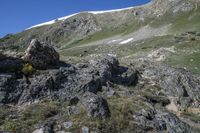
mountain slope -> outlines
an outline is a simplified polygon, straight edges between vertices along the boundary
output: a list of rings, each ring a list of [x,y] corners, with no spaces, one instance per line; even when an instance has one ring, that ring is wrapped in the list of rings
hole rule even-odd
[[[195,20],[193,28],[198,21],[199,9],[199,1],[175,0],[153,0],[153,1],[143,6],[130,8],[122,10],[103,12],[85,12],[61,18],[54,21],[48,22],[47,21],[48,25],[36,26],[32,26],[36,28],[31,28],[15,35],[9,35],[5,37],[0,40],[0,46],[6,47],[11,45],[15,48],[26,48],[31,39],[38,38],[43,41],[47,42],[58,47],[70,47],[77,43],[85,43],[98,40],[112,36],[120,34],[128,34],[137,30],[147,25],[157,26],[161,24],[164,25],[171,24],[171,21],[183,16],[189,12],[191,12],[197,20]],[[184,27],[184,22],[188,20],[187,14],[182,23],[182,27]],[[178,23],[172,26],[176,26]],[[188,28],[184,30],[189,30]]]

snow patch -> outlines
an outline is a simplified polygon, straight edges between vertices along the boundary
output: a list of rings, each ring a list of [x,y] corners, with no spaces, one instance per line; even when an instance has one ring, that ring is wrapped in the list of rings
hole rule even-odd
[[[78,14],[79,13],[75,13],[75,14],[70,15],[59,18],[53,20],[43,23],[36,25],[33,26],[26,29],[27,30],[38,27],[42,26],[49,25],[53,24],[58,21],[63,21],[69,18]]]
[[[114,43],[122,40],[123,39],[115,39],[117,40],[112,40],[107,43],[108,44]]]
[[[98,11],[90,11],[87,13],[98,14],[109,13],[122,11],[127,10],[134,8],[136,7],[127,7],[129,8],[125,8],[112,10]]]
[[[117,55],[115,54],[107,54],[108,56],[117,57]]]
[[[123,41],[118,44],[126,44],[132,41],[133,39],[134,38],[130,38],[128,39]]]

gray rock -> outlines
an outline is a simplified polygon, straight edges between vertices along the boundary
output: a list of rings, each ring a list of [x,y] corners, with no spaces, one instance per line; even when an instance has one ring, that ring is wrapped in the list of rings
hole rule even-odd
[[[79,108],[75,106],[70,106],[67,108],[67,112],[68,116],[71,116],[73,114],[79,114],[80,112]]]
[[[43,129],[37,129],[32,132],[33,133],[44,133]]]
[[[106,94],[107,94],[108,97],[112,97],[115,93],[116,92],[112,89],[109,89]]]
[[[137,114],[134,115],[134,119],[138,124],[139,125],[146,131],[151,130],[155,130],[159,132],[163,132],[178,133],[192,133],[192,130],[190,126],[183,122],[175,115],[169,112],[165,112],[158,110],[153,109],[145,110],[143,109],[142,111]]]
[[[24,91],[23,92],[20,97],[18,101],[19,105],[20,104],[28,102],[33,102],[39,100],[41,100],[43,98],[52,97],[52,96],[56,90],[55,90],[56,88],[54,86],[54,81],[51,75],[45,74],[44,75],[34,76],[33,78],[29,78],[30,84],[25,84],[24,87],[27,86],[27,88],[22,90]]]
[[[100,56],[102,55],[95,57],[89,62],[94,70],[98,71],[98,75],[100,76],[101,83],[104,84],[107,82],[105,81],[111,80],[113,74],[115,70],[119,67],[119,63],[117,59],[115,57],[106,55]]]
[[[6,57],[4,54],[0,53],[0,61],[4,60]]]
[[[87,115],[90,117],[107,117],[111,114],[110,113],[107,102],[103,98],[99,96],[94,94],[95,93],[88,92],[84,94],[81,99],[81,103],[83,104],[87,111]]]
[[[81,128],[81,132],[84,133],[90,133],[90,131],[88,127],[85,126]]]
[[[73,132],[61,131],[57,131],[57,132],[54,133],[71,133]]]
[[[28,48],[25,53],[24,57],[23,58],[24,60],[30,63],[36,68],[41,69],[45,69],[52,65],[58,64],[57,63],[59,60],[59,55],[52,46],[48,45],[49,44],[39,42],[37,39],[33,39],[30,44]]]
[[[152,62],[148,60],[144,60],[133,64],[137,67],[140,72],[142,77],[140,78],[144,79],[147,79],[153,83],[158,85],[163,89],[166,94],[170,96],[177,97],[180,99],[189,99],[187,100],[182,100],[178,102],[182,105],[186,105],[191,106],[193,102],[198,102],[200,98],[200,77],[196,75],[194,75],[187,71],[182,69],[176,69],[163,64],[157,63]]]
[[[68,129],[73,126],[73,122],[72,121],[68,121],[63,123],[63,127],[66,129]]]

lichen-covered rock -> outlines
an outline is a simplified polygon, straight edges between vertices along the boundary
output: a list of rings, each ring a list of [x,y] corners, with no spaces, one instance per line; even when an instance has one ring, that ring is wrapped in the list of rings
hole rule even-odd
[[[44,71],[39,71],[25,78],[20,77],[18,78],[14,76],[9,77],[5,76],[0,80],[0,84],[2,84],[0,91],[1,97],[0,102],[6,104],[12,103],[19,104],[32,103],[40,101],[46,98],[61,101],[69,101],[72,105],[76,105],[80,101],[84,106],[89,116],[94,117],[105,117],[109,116],[110,112],[106,100],[96,94],[99,90],[100,92],[105,83],[115,81],[111,80],[117,76],[122,77],[117,80],[123,85],[130,85],[134,82],[135,78],[135,74],[128,71],[128,69],[123,69],[126,71],[121,71],[118,73],[117,71],[121,69],[116,58],[108,56],[101,56],[96,60],[85,65],[69,66],[62,67],[61,65],[59,69],[55,68],[56,69],[48,69]],[[124,77],[122,74],[127,72]]]
[[[57,63],[59,60],[59,55],[53,47],[45,43],[42,43],[37,40],[38,39],[33,39],[30,44],[28,48],[25,53],[24,57],[23,58],[24,60],[30,63],[36,68],[41,69],[45,69],[52,65],[58,64]]]
[[[158,132],[162,132],[179,133],[192,133],[192,131],[191,127],[187,124],[183,122],[175,115],[169,112],[165,112],[158,110],[153,109],[145,110],[143,109],[138,113],[134,115],[134,119],[137,123],[139,125],[146,131],[153,130]]]
[[[105,82],[111,79],[113,74],[116,69],[117,68],[119,67],[119,63],[117,59],[115,57],[107,55],[102,55],[104,56],[98,55],[100,56],[97,56],[90,60],[89,62],[92,67],[92,69],[96,70],[96,72],[97,70],[100,77],[102,85],[103,84],[105,84]]]
[[[82,96],[81,101],[84,106],[85,107],[87,111],[87,115],[90,117],[106,117],[110,115],[110,112],[108,106],[107,101],[101,97],[97,95],[96,95],[93,93],[87,92],[89,93],[86,93]]]
[[[199,102],[200,96],[200,77],[196,75],[194,75],[187,71],[182,69],[176,69],[164,64],[156,63],[148,60],[144,60],[142,61],[138,61],[134,63],[135,66],[141,74],[141,79],[145,79],[151,81],[151,83],[159,85],[164,91],[168,96],[177,97],[180,99],[187,99],[185,100],[179,100],[180,106],[184,105],[193,106],[194,101],[195,102],[198,102],[200,106],[200,100]]]
[[[23,91],[27,86],[26,87],[23,80],[17,80],[16,75],[14,74],[0,74],[0,103],[2,104],[17,103]]]

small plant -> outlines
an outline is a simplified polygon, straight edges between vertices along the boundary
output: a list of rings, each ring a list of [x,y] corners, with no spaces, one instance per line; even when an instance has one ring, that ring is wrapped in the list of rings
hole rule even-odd
[[[21,123],[17,121],[11,120],[6,120],[3,127],[3,130],[8,131],[15,131],[20,130],[21,126]]]
[[[22,73],[27,75],[32,74],[35,70],[31,64],[30,63],[26,63],[23,67],[22,69]]]
[[[191,41],[195,41],[197,39],[195,37],[191,37],[190,39]]]

